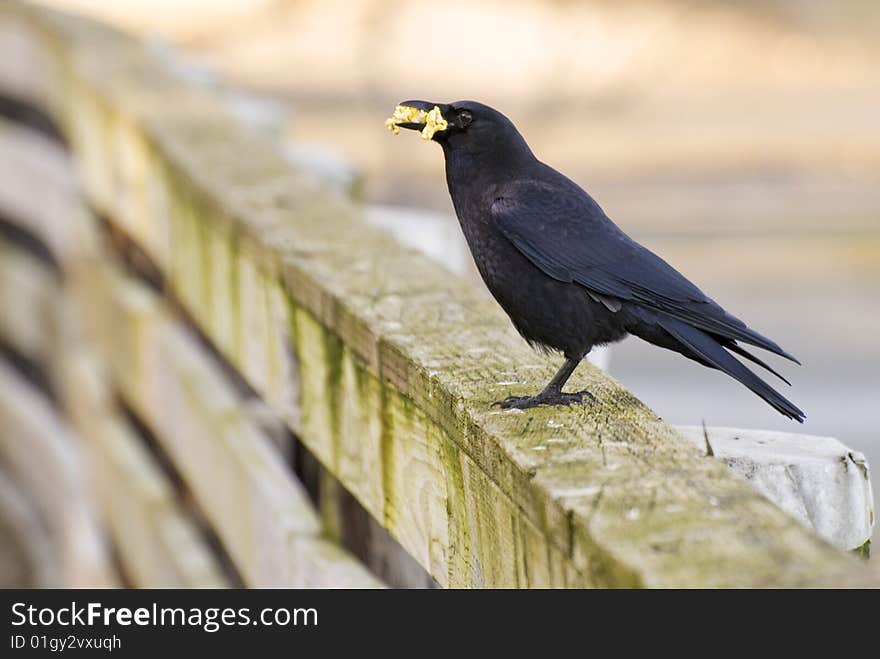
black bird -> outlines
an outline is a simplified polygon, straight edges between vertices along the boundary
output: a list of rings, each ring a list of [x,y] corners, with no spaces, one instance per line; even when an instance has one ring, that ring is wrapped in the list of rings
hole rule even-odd
[[[541,392],[531,397],[511,397],[497,403],[505,408],[526,408],[538,405],[582,403],[593,398],[588,392],[564,393],[562,387],[593,346],[616,342],[630,334],[728,374],[784,415],[801,423],[806,415],[730,354],[735,352],[789,383],[767,364],[744,349],[740,343],[756,346],[800,364],[793,356],[730,314],[661,258],[631,239],[603,211],[599,204],[575,182],[538,160],[511,121],[495,109],[470,100],[444,104],[410,100],[400,104],[427,112],[437,107],[447,125],[422,134],[440,144],[444,153],[448,188],[457,215],[477,267],[487,287],[523,337],[534,347],[561,352],[567,361]],[[421,122],[395,123],[402,128],[425,129],[424,115]]]

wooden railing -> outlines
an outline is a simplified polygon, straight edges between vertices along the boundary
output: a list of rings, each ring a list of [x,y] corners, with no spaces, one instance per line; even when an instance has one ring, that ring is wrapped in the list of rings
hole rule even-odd
[[[70,152],[39,137],[50,164],[23,177],[20,213],[4,210],[4,222],[34,239],[7,238],[4,249],[26,265],[14,267],[39,285],[44,312],[2,333],[10,354],[40,375],[34,381],[56,397],[57,407],[44,405],[47,420],[83,438],[85,462],[57,487],[80,493],[95,488],[101,515],[92,513],[83,494],[65,504],[78,507],[93,548],[107,528],[119,568],[98,548],[87,555],[92,571],[136,585],[435,585],[453,587],[877,585],[877,571],[824,543],[672,428],[601,371],[584,364],[572,386],[589,387],[600,403],[582,408],[502,412],[489,404],[509,391],[531,391],[552,374],[553,364],[529,351],[485,293],[361,221],[358,205],[285,160],[274,143],[228,116],[210,93],[178,78],[138,42],[99,24],[7,0],[0,8],[0,41],[20,64],[1,80],[3,91],[57,127]],[[0,141],[18,139],[21,129],[7,122],[0,127]],[[39,388],[17,382],[23,400]]]

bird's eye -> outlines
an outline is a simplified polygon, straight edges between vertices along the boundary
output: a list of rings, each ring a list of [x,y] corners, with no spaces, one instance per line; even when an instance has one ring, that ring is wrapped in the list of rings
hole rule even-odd
[[[458,113],[459,124],[463,129],[472,123],[473,119],[471,112],[464,110]]]

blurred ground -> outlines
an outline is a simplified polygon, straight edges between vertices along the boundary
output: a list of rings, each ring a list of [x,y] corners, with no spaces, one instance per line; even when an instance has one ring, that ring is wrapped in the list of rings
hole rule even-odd
[[[393,140],[381,123],[398,100],[413,98],[446,101],[472,97],[500,108],[516,122],[538,155],[585,186],[621,226],[679,268],[719,302],[802,359],[804,367],[781,367],[796,386],[785,392],[808,413],[803,432],[836,436],[880,466],[880,347],[876,338],[880,319],[880,66],[880,3],[864,0],[823,3],[798,0],[687,2],[683,0],[570,2],[445,0],[441,3],[395,3],[373,0],[43,0],[50,4],[88,11],[148,36],[172,41],[205,68],[189,71],[255,93],[251,112],[282,107],[286,135],[300,144],[333,148],[364,172],[364,196],[372,203],[420,206],[452,217],[439,149],[408,135]],[[614,350],[610,371],[651,407],[674,423],[800,430],[731,380],[631,339]]]

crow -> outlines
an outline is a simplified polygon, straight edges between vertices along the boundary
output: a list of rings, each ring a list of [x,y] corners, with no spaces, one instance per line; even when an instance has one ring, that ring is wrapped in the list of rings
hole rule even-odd
[[[586,404],[595,398],[588,392],[566,393],[561,390],[582,359],[596,346],[616,342],[631,334],[733,377],[785,416],[802,423],[806,415],[733,356],[733,352],[790,383],[766,363],[743,348],[741,343],[761,348],[799,364],[799,360],[727,312],[669,264],[625,234],[586,191],[564,175],[538,160],[511,121],[497,110],[472,100],[446,104],[412,100],[403,102],[387,125],[397,133],[397,127],[420,130],[425,138],[438,142],[444,153],[447,184],[453,205],[480,275],[521,336],[533,347],[562,353],[566,361],[544,389],[534,396],[510,397],[496,403],[502,407],[524,409],[539,405]]]

